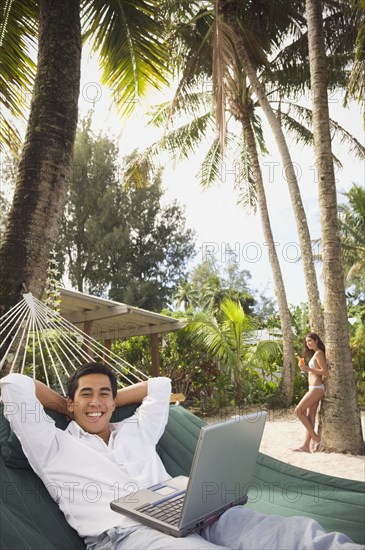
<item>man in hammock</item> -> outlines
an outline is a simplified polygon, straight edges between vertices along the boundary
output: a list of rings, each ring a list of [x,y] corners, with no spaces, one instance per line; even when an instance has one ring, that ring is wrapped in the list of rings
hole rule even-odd
[[[164,377],[154,378],[117,391],[117,381],[112,370],[100,363],[88,363],[78,368],[69,380],[67,400],[40,382],[19,374],[12,374],[0,380],[6,416],[13,430],[19,439],[30,464],[62,511],[67,521],[84,539],[88,550],[170,550],[237,549],[324,550],[361,548],[344,535],[337,533],[326,533],[317,522],[308,518],[269,516],[238,506],[229,509],[214,523],[200,532],[181,538],[175,538],[140,524],[128,517],[111,510],[109,502],[130,493],[164,481],[169,477],[155,449],[167,423],[171,388],[170,380]],[[133,416],[118,423],[109,423],[115,407],[131,403],[142,403]],[[65,431],[58,429],[52,419],[45,414],[44,405],[74,418]]]

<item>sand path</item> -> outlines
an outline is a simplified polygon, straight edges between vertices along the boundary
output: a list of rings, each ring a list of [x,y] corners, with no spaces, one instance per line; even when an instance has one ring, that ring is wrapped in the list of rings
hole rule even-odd
[[[362,481],[365,482],[365,457],[339,453],[327,453],[323,452],[313,453],[306,453],[294,452],[293,450],[303,443],[305,430],[297,418],[293,415],[292,411],[281,411],[269,410],[260,449],[261,452],[289,464],[301,467],[313,471],[344,478]],[[235,411],[226,411],[217,416],[207,417],[205,420],[210,423],[230,417]],[[365,410],[362,413],[362,426],[365,434]]]

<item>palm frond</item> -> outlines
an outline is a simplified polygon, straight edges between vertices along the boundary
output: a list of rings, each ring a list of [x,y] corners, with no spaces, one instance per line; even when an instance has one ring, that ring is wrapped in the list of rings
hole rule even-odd
[[[365,155],[365,147],[349,132],[338,123],[332,119],[330,119],[330,126],[334,136],[338,136],[341,142],[348,146],[349,153],[360,159],[364,159]]]
[[[210,111],[204,115],[182,126],[170,131],[159,140],[155,142],[142,152],[132,158],[127,165],[123,175],[123,179],[124,185],[135,185],[142,186],[147,184],[146,178],[149,171],[163,151],[167,152],[175,163],[179,162],[184,158],[189,158],[191,154],[195,152],[202,141],[209,139],[209,133],[213,136],[214,132],[213,116]],[[167,105],[164,109],[168,109]]]
[[[159,20],[159,5],[151,0],[117,0],[113,2],[105,2],[105,0],[95,0],[85,3],[83,12],[84,30],[84,40],[91,39],[93,52],[98,53],[102,72],[102,82],[110,87],[115,103],[120,114],[126,117],[133,111],[140,98],[145,96],[151,87],[159,89],[168,84],[167,78],[168,72],[168,53],[167,46],[164,40],[162,24]]]
[[[219,140],[218,138],[215,138],[208,151],[203,161],[202,165],[198,174],[202,188],[204,189],[208,188],[221,177],[222,163],[222,155]]]
[[[330,127],[333,137],[338,137],[341,143],[347,145],[350,154],[352,154],[358,158],[363,159],[365,155],[365,147],[347,130],[337,122],[330,117]],[[310,127],[312,123],[312,110],[299,104],[290,103],[288,106],[288,110],[293,113],[296,119],[304,121]]]
[[[170,107],[169,119],[172,118],[176,110],[178,110],[183,97],[195,93],[199,84],[206,82],[209,83],[210,78],[210,74],[205,71],[201,71],[199,64],[201,61],[201,57],[204,57],[204,53],[211,34],[211,27],[209,27],[204,35],[199,42],[195,44],[193,48],[187,52],[184,52],[184,59],[183,72],[179,80],[179,83]],[[202,89],[203,93],[206,90]]]
[[[178,106],[174,111],[174,115],[171,115],[171,102],[169,101],[154,106],[149,109],[147,113],[149,120],[148,124],[152,124],[158,127],[163,127],[167,129],[168,124],[175,125],[182,119],[199,117],[212,110],[212,97],[209,91],[203,92],[194,92],[181,96]]]
[[[289,112],[281,111],[280,114],[282,124],[286,129],[292,133],[296,142],[304,145],[309,146],[313,144],[313,135],[312,131],[295,117],[290,115]]]
[[[131,156],[125,167],[122,176],[123,187],[127,187],[132,186],[138,188],[146,187],[150,181],[149,175],[157,163],[156,160],[160,153],[159,147],[157,142],[142,152]]]
[[[261,122],[261,118],[254,111],[251,118],[251,122],[252,126],[255,136],[256,141],[262,154],[264,155],[268,154],[268,150],[267,150]]]
[[[357,99],[362,106],[363,104],[363,99],[365,95],[365,60],[361,59],[356,59],[353,66],[350,77],[348,81],[348,92],[346,98],[347,100],[347,96],[358,98]]]
[[[257,204],[257,197],[251,162],[247,152],[244,135],[241,137],[240,158],[241,170],[240,175],[235,184],[235,189],[238,195],[237,204],[239,204],[246,210],[256,212]]]
[[[353,46],[355,39],[357,26],[345,5],[341,5],[328,12],[323,22],[325,34],[327,57],[327,82],[329,90],[341,88],[346,89],[349,81],[349,69],[353,56]],[[262,76],[266,81],[268,85],[279,89],[282,97],[286,96],[297,97],[310,87],[310,77],[308,55],[308,36],[304,26],[302,26],[299,34],[285,46],[279,45],[279,51],[271,61],[269,70],[264,70]]]
[[[224,154],[226,143],[226,114],[227,80],[231,76],[233,82],[239,82],[239,63],[235,46],[235,37],[231,27],[224,22],[222,16],[217,12],[215,18],[213,30],[212,41],[213,58],[212,73],[217,127],[222,154]]]
[[[294,39],[300,34],[305,22],[305,5],[295,0],[278,0],[274,2],[268,2],[264,4],[260,2],[237,2],[237,17],[242,24],[243,29],[253,35],[254,39],[255,49],[260,49],[268,55],[274,50],[282,46],[283,42],[290,36]],[[251,35],[247,41],[252,41]],[[250,56],[253,62],[254,57]]]
[[[209,149],[205,156],[198,174],[202,188],[204,189],[208,188],[213,184],[217,182],[225,183],[227,175],[226,172],[226,164],[224,161],[220,145],[219,137],[215,137],[212,141]],[[226,133],[226,140],[227,148],[233,153],[241,144],[238,136],[230,132]],[[235,179],[235,182],[239,180],[241,176],[241,165],[240,161],[233,161],[232,166],[229,171]]]
[[[352,16],[353,14],[354,25],[357,30],[357,35],[355,41],[355,55],[354,62],[348,84],[348,95],[357,98],[362,105],[365,92],[365,61],[364,57],[365,47],[365,6],[359,2],[353,2],[353,9]]]
[[[166,101],[153,106],[149,108],[147,112],[148,124],[155,126],[159,128],[166,126],[169,116],[171,103],[170,101]]]
[[[314,138],[313,133],[294,117],[291,116],[287,113],[281,113],[281,118],[283,126],[292,134],[296,142],[304,145],[309,146],[313,143]],[[341,161],[332,152],[332,157],[333,163],[339,168],[343,167]]]
[[[225,333],[221,328],[216,318],[211,314],[204,312],[198,312],[191,323],[187,327],[187,329],[193,342],[198,342],[201,344],[214,355],[218,357],[221,361],[227,365],[232,363],[234,354],[230,346]]]
[[[205,141],[210,141],[214,135],[214,121],[212,113],[209,112],[201,116],[192,120],[188,123],[175,129],[171,130],[166,134],[164,136],[162,144],[164,148],[168,150],[172,159],[175,163],[180,161],[185,158],[189,158],[191,154],[196,152],[199,146]]]
[[[32,90],[35,74],[35,64],[33,59],[35,55],[38,24],[38,2],[34,1],[25,2],[21,0],[3,0],[1,12],[0,37],[0,51],[2,60],[0,64],[0,81],[1,99],[0,120],[0,142],[17,154],[20,144],[20,138],[19,133],[14,123],[14,119],[19,119],[24,122],[27,110],[27,101]]]
[[[344,262],[347,269],[352,274],[358,271],[357,267],[353,269],[352,267],[361,263],[364,269],[365,263],[365,193],[362,186],[354,185],[345,195],[348,200],[348,204],[341,204],[338,206],[341,240]]]

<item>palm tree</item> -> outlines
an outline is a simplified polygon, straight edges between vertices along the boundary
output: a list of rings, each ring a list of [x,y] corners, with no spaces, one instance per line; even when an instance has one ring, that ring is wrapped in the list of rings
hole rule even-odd
[[[31,0],[27,2],[13,0],[6,3],[6,16],[1,27],[0,46],[9,52],[0,68],[1,83],[7,82],[5,100],[11,114],[21,112],[16,91],[20,85],[33,92],[28,127],[20,163],[14,198],[7,227],[0,248],[0,310],[4,310],[17,301],[25,286],[39,298],[43,291],[49,254],[57,237],[71,174],[72,156],[77,120],[77,107],[80,77],[81,39],[81,22],[84,28],[83,38],[92,40],[94,50],[99,53],[104,82],[112,87],[114,100],[122,115],[128,115],[134,107],[138,98],[146,93],[150,85],[157,87],[166,83],[167,52],[162,39],[162,27],[158,20],[158,3],[147,0],[126,0],[122,2],[109,2],[105,0]],[[38,33],[38,54],[37,69],[32,89],[33,68],[31,64],[30,41]],[[10,120],[5,118],[9,146],[15,139]]]
[[[350,7],[352,11],[352,16],[354,20],[356,29],[355,52],[354,61],[347,87],[349,97],[356,97],[361,104],[363,101],[365,90],[365,58],[364,54],[365,50],[365,10],[362,0],[350,0]]]
[[[306,0],[310,69],[312,93],[312,102],[315,154],[318,174],[323,256],[323,275],[325,290],[324,300],[326,339],[326,356],[331,375],[328,382],[328,394],[325,399],[322,414],[322,436],[326,449],[357,454],[364,454],[364,446],[350,348],[343,271],[341,263],[341,248],[337,215],[337,204],[335,178],[331,150],[331,139],[328,107],[326,54],[323,30],[322,5],[316,0]]]
[[[234,63],[236,58],[240,60],[254,92],[267,119],[275,138],[283,164],[287,183],[297,227],[303,263],[308,300],[310,321],[312,329],[322,334],[324,330],[320,298],[314,265],[314,261],[309,230],[295,170],[283,131],[280,120],[275,114],[271,106],[264,86],[258,77],[256,67],[263,64],[264,51],[257,44],[255,50],[251,48],[247,37],[252,33],[252,29],[247,26],[252,25],[251,19],[244,19],[241,15],[241,8],[238,2],[217,2],[218,9],[216,19],[225,42],[232,45],[232,53],[228,52],[227,67],[224,75]],[[228,76],[222,82],[223,87]]]
[[[288,406],[292,402],[295,372],[294,345],[294,337],[291,322],[291,317],[288,305],[284,283],[271,226],[264,185],[257,150],[254,133],[251,122],[252,118],[252,103],[246,101],[246,108],[242,101],[240,105],[236,100],[236,105],[239,109],[247,153],[252,170],[255,189],[264,237],[268,247],[269,259],[272,271],[278,304],[279,314],[281,324],[283,344],[283,361],[282,374],[277,392],[272,401],[272,405],[280,403],[283,406]]]
[[[197,313],[187,327],[190,333],[192,341],[204,346],[208,352],[219,360],[221,368],[232,376],[235,387],[236,399],[236,403],[240,405],[244,397],[242,393],[244,381],[248,381],[249,377],[249,366],[245,360],[248,348],[248,340],[253,335],[255,328],[255,324],[251,318],[246,315],[240,303],[234,301],[229,298],[225,298],[220,305],[219,311],[215,313],[206,311]]]
[[[32,48],[35,48],[37,33],[38,7],[36,2],[21,2],[17,0],[1,1],[1,11],[2,19],[0,25],[0,51],[3,55],[0,67],[0,81],[2,100],[3,105],[0,111],[0,151],[4,146],[17,154],[21,142],[19,131],[14,124],[12,118],[19,119],[23,122],[25,117],[24,108],[27,98],[31,93],[34,81],[35,64],[32,58]]]
[[[182,280],[179,285],[175,292],[173,297],[176,302],[177,306],[183,305],[185,311],[194,308],[197,302],[198,293],[193,284],[186,280]]]
[[[354,184],[350,190],[344,194],[348,200],[348,204],[340,204],[338,208],[339,214],[339,224],[342,254],[342,261],[346,277],[347,284],[362,284],[365,291],[365,190],[359,185]]]
[[[229,67],[230,72],[227,78],[230,84],[226,89],[231,115],[242,124],[243,138],[240,144],[242,164],[247,173],[241,175],[253,185],[253,191],[246,193],[244,200],[252,205],[257,202],[266,241],[269,246],[269,258],[273,272],[276,293],[278,301],[284,344],[284,357],[283,374],[276,400],[281,403],[290,404],[292,396],[295,364],[291,317],[288,306],[282,276],[272,233],[256,144],[260,144],[264,151],[263,141],[257,119],[254,115],[256,104],[251,97],[252,91],[246,84],[244,67],[241,66],[239,58],[235,57]],[[171,150],[173,156],[189,156],[196,143],[203,139],[208,142],[208,131],[212,126],[210,106],[205,94],[190,91],[187,82],[195,82],[199,76],[199,71],[204,72],[209,64],[203,62],[196,57],[195,67],[191,61],[194,57],[194,48],[197,41],[192,38],[192,29],[189,28],[189,40],[193,40],[194,45],[184,44],[188,48],[187,67],[172,106],[158,107],[154,113],[153,120],[155,124],[166,124],[172,109],[177,116],[181,111],[193,117],[193,121],[164,135],[164,146]],[[310,118],[310,112],[298,105],[291,105],[288,101],[290,108],[295,109],[293,117],[290,112],[282,113],[276,108],[274,116],[281,116],[283,125],[296,132],[305,143],[310,143],[311,132],[299,123],[300,118]],[[202,186],[208,185],[219,176],[219,166],[223,161],[217,140],[214,139],[204,162],[202,172]],[[221,49],[231,60],[234,56],[234,51],[228,33]],[[266,69],[267,73],[277,73],[277,58]],[[204,41],[202,41],[201,52],[202,57],[210,56],[211,50],[203,50]],[[219,64],[219,58],[223,54],[218,52],[216,56],[218,66],[223,67],[223,61]],[[237,187],[241,197],[245,194],[238,183]],[[234,141],[227,132],[226,137],[230,144]],[[221,99],[220,108],[223,112],[226,106]],[[219,82],[217,78],[214,88],[219,88]],[[293,52],[293,43],[287,47]],[[298,79],[296,70],[292,79]],[[252,124],[256,132],[256,138],[253,134]],[[199,28],[196,35],[201,38]],[[284,56],[286,48],[280,53]],[[209,78],[210,74],[206,74],[205,79]],[[342,128],[342,136],[346,135]],[[179,50],[181,59],[181,47]],[[197,108],[200,103],[201,109]]]
[[[71,173],[72,156],[77,120],[77,107],[80,77],[81,43],[81,28],[78,2],[71,0],[52,3],[52,8],[47,0],[39,0],[39,28],[38,61],[27,131],[19,165],[14,197],[0,251],[0,310],[8,307],[18,300],[23,285],[39,296],[43,291],[49,254],[56,239],[66,197],[67,188]],[[12,19],[21,9],[21,2],[14,1],[9,10],[18,8],[14,14],[11,10],[8,16],[9,27],[2,31],[10,35],[17,23]]]

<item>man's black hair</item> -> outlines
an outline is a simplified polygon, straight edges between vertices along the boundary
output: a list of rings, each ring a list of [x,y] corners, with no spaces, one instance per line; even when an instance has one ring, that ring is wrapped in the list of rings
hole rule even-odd
[[[68,381],[67,395],[73,402],[75,394],[78,387],[79,378],[86,375],[93,374],[104,374],[108,376],[110,380],[113,398],[115,399],[117,392],[117,380],[114,371],[109,367],[101,363],[94,362],[90,362],[82,365],[77,368]]]

